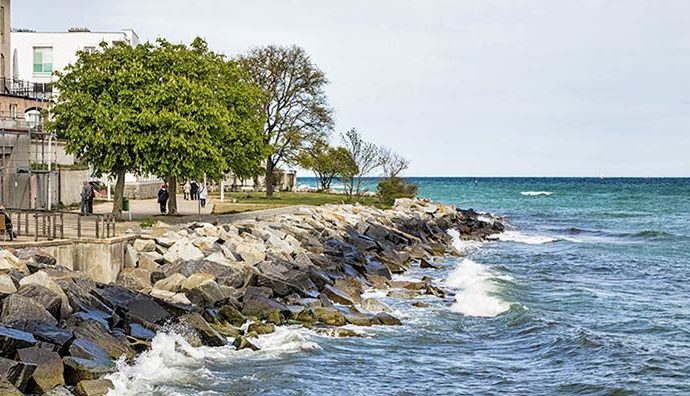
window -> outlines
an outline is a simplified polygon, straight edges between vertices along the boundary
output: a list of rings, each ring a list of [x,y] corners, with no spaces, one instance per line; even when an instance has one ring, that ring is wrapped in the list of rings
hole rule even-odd
[[[34,47],[33,62],[33,72],[36,74],[49,74],[53,72],[53,47]]]
[[[17,104],[10,104],[9,108],[10,110],[10,118],[12,119],[16,119],[17,117]]]
[[[94,53],[96,51],[96,47],[94,46],[85,46],[84,48],[84,52],[89,53]]]

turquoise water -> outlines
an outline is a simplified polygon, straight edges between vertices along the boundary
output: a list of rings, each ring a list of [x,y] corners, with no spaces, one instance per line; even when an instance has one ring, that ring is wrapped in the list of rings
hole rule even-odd
[[[413,301],[429,302],[429,308],[414,308],[411,300],[394,300],[379,296],[394,307],[405,323],[404,327],[359,329],[364,338],[331,338],[297,328],[284,329],[264,342],[264,350],[256,353],[219,348],[194,349],[180,355],[160,340],[155,353],[134,367],[125,367],[127,389],[166,394],[275,394],[279,395],[464,394],[690,394],[690,179],[412,178],[420,187],[421,196],[503,216],[511,229],[499,239],[479,245],[457,245],[468,253],[465,259],[449,258],[441,261],[442,270],[413,270],[408,277],[432,276],[440,286],[457,292],[455,299],[420,298]],[[161,359],[164,369],[145,371]]]

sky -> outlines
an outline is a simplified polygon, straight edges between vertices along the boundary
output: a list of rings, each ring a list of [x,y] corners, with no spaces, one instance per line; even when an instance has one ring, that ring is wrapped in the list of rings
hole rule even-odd
[[[326,92],[335,111],[336,134],[355,127],[369,140],[392,148],[412,160],[407,176],[690,176],[690,2],[686,0],[247,0],[117,0],[13,0],[12,27],[52,31],[81,26],[100,31],[133,28],[144,41],[162,37],[175,41],[189,42],[198,35],[206,39],[213,50],[232,56],[266,44],[303,46],[330,81]]]

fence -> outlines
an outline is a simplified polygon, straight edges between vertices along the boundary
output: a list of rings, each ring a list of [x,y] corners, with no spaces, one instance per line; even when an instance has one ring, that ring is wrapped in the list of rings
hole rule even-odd
[[[43,240],[94,238],[99,239],[116,237],[116,217],[111,214],[97,214],[85,215],[73,212],[57,211],[44,211],[9,209],[7,213],[12,221],[13,229],[18,238],[27,237],[33,237],[34,241]]]

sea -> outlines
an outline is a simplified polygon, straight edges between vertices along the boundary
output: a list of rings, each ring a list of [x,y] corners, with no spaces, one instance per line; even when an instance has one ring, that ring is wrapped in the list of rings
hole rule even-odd
[[[417,279],[429,275],[437,285],[455,294],[445,299],[425,296],[410,300],[387,298],[384,292],[371,291],[366,294],[387,302],[404,324],[398,327],[351,327],[360,337],[334,338],[295,326],[282,328],[257,340],[262,351],[236,351],[231,347],[193,348],[175,333],[162,332],[153,340],[152,349],[133,362],[118,362],[119,371],[110,377],[117,388],[110,394],[199,395],[641,395],[690,395],[690,179],[662,178],[408,178],[419,186],[419,195],[502,218],[508,229],[494,240],[482,243],[461,241],[454,230],[447,230],[465,256],[437,259],[440,269],[421,269],[416,265],[399,279]],[[301,178],[299,184],[315,186],[315,179]],[[374,189],[375,179],[367,179],[365,186]],[[412,306],[416,302],[427,302],[427,307]]]

